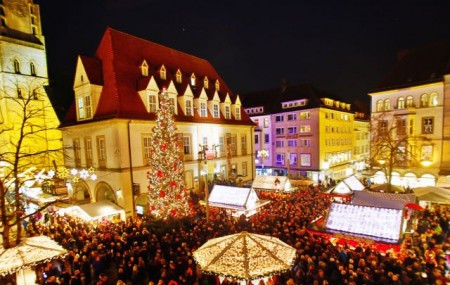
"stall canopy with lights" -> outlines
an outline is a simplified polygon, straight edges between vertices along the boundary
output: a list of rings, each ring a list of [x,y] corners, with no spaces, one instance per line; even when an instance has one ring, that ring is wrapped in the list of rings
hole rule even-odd
[[[291,192],[297,190],[297,187],[293,187],[291,183],[289,178],[285,176],[256,176],[253,182],[251,187],[256,190],[263,191],[287,192]]]
[[[244,231],[236,234],[210,239],[193,253],[193,257],[204,273],[234,278],[241,280],[254,280],[269,276],[275,275],[290,269],[293,265],[297,250],[278,239],[274,237],[256,234],[252,234]]]
[[[117,218],[125,221],[125,210],[119,206],[108,200],[104,200],[98,202],[74,206],[66,208],[63,208],[60,210],[62,214],[67,214],[79,217],[86,221],[98,221],[105,218],[108,219],[113,219]]]
[[[210,206],[227,209],[230,210],[233,216],[239,216],[243,214],[248,217],[256,213],[265,205],[269,204],[271,202],[267,200],[260,200],[255,191],[251,188],[234,187],[230,186],[220,185],[214,185],[208,200]]]

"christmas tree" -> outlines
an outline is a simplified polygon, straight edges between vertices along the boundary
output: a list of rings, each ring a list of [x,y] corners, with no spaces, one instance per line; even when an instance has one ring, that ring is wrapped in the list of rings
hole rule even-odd
[[[160,95],[160,107],[157,111],[156,126],[153,127],[150,160],[151,169],[147,173],[147,177],[149,181],[148,191],[150,198],[149,212],[157,218],[166,219],[169,217],[180,218],[189,215],[189,206],[188,197],[183,178],[183,160],[180,150],[180,143],[178,139],[177,129],[174,122],[173,109],[166,90],[164,88]]]

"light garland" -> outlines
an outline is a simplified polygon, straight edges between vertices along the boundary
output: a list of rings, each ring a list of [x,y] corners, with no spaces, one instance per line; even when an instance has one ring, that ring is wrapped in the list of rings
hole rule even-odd
[[[24,238],[20,244],[14,247],[7,249],[0,247],[0,275],[4,276],[10,274],[11,274],[23,269],[28,268],[67,254],[66,250],[56,242],[47,236],[34,236],[36,237]]]
[[[296,253],[295,249],[277,238],[273,237],[249,233],[244,231],[240,233],[212,239],[208,241],[197,250],[193,254],[194,259],[200,266],[203,272],[222,276],[235,278],[241,280],[254,280],[282,273],[288,271],[294,264]]]
[[[174,121],[172,108],[167,92],[164,88],[160,95],[160,107],[157,111],[156,125],[153,129],[152,136],[150,169],[147,173],[147,178],[149,182],[148,189],[150,200],[149,209],[149,213],[159,218],[165,219],[169,217],[176,217],[178,218],[190,215],[190,208],[188,202],[187,192],[183,178],[183,160],[180,154],[180,146],[176,127]]]

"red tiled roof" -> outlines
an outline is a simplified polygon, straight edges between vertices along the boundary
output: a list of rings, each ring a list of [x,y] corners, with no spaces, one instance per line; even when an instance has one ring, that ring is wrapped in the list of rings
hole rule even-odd
[[[80,57],[88,73],[89,80],[93,83],[103,85],[100,101],[92,121],[113,118],[153,119],[154,115],[147,112],[137,92],[145,89],[152,75],[160,88],[168,85],[172,79],[180,95],[186,90],[192,72],[196,77],[199,88],[193,88],[194,98],[199,96],[205,75],[210,81],[210,88],[205,90],[210,100],[215,92],[215,80],[219,80],[220,86],[219,97],[224,98],[229,93],[233,103],[236,99],[236,95],[231,92],[226,84],[208,61],[113,29],[108,26],[98,47],[94,58]],[[242,109],[241,112],[241,120],[213,119],[209,113],[208,118],[199,118],[197,114],[193,117],[183,116],[180,109],[175,120],[187,121],[222,122],[240,124],[254,124]],[[63,125],[69,125],[76,124],[76,109],[72,106],[66,116]],[[141,74],[140,66],[144,59],[149,66],[149,76],[145,77]],[[159,69],[163,64],[166,69],[167,78],[162,81],[159,76]],[[175,74],[178,69],[183,73],[183,83],[176,83]]]

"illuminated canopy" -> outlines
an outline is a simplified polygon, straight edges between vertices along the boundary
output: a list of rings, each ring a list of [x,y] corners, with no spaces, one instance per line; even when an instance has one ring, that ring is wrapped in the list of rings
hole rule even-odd
[[[194,258],[204,272],[223,276],[236,278],[242,280],[252,280],[276,274],[290,269],[293,264],[296,254],[296,250],[277,238],[273,237],[244,232],[212,239],[208,241],[192,254]]]
[[[0,275],[5,275],[13,273],[25,268],[30,267],[63,255],[67,253],[65,249],[52,239],[46,236],[36,236],[34,237],[24,238],[20,244],[14,247],[7,249],[0,247]]]

